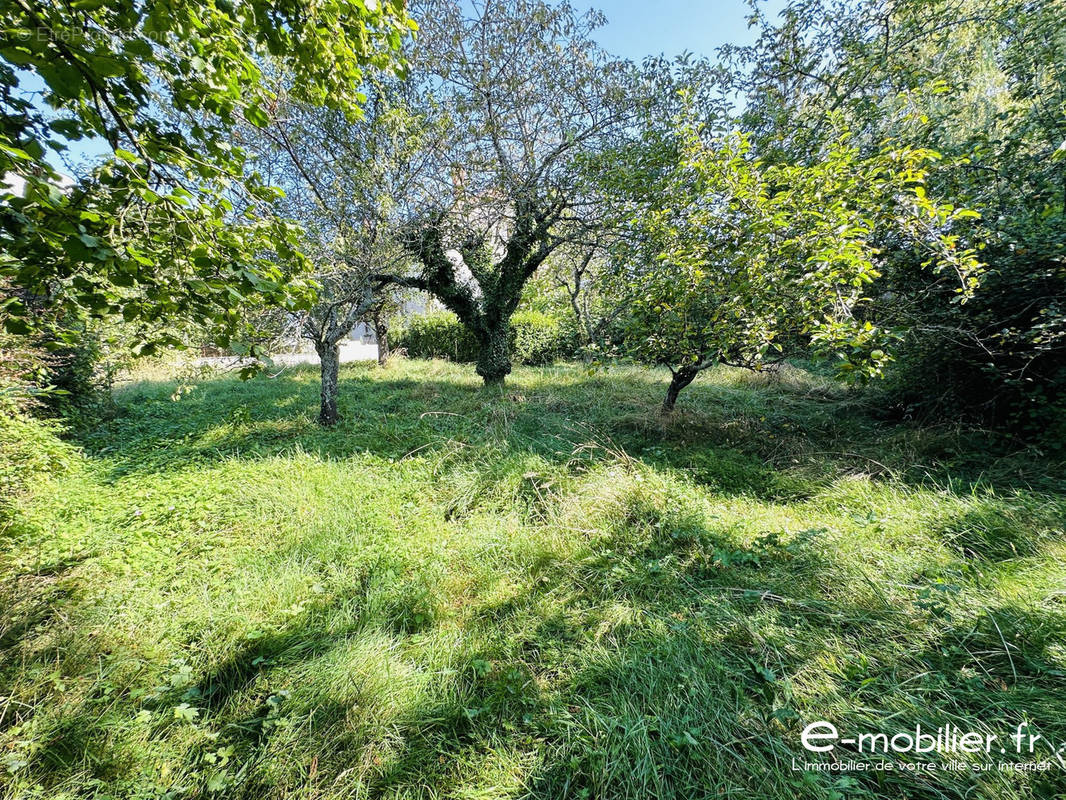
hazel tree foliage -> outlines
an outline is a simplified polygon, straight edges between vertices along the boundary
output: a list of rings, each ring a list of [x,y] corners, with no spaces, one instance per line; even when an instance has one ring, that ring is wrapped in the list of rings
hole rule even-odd
[[[275,214],[280,193],[246,165],[246,153],[230,138],[236,124],[266,125],[276,100],[274,81],[263,70],[268,61],[300,79],[292,89],[301,102],[329,107],[355,120],[363,98],[358,91],[367,69],[395,70],[402,41],[413,27],[400,0],[327,0],[311,3],[300,0],[203,3],[190,0],[147,0],[10,0],[0,11],[0,173],[18,176],[22,191],[0,190],[0,314],[8,331],[24,335],[39,326],[44,316],[109,318],[119,314],[141,332],[142,353],[172,340],[152,334],[159,320],[189,319],[217,327],[223,340],[239,326],[241,308],[254,296],[271,303],[292,304],[306,295],[298,229]],[[46,155],[79,140],[102,141],[109,153],[102,164],[67,190]],[[34,96],[22,88],[42,86]]]
[[[920,151],[889,151],[863,159],[842,133],[815,163],[764,165],[752,155],[749,138],[743,134],[703,135],[697,125],[681,121],[673,149],[651,151],[625,178],[634,197],[630,222],[637,245],[616,275],[630,299],[627,336],[633,355],[643,361],[667,366],[673,375],[662,410],[672,411],[679,393],[704,370],[718,363],[758,369],[791,353],[798,344],[833,355],[841,371],[859,379],[878,374],[890,356],[885,352],[890,332],[877,328],[861,313],[879,273],[877,250],[871,243],[879,227],[892,226],[918,242],[935,229],[931,258],[958,275],[960,297],[971,289],[970,278],[978,267],[974,252],[960,250],[949,225],[972,214],[930,201],[923,191],[924,164],[936,154]]]

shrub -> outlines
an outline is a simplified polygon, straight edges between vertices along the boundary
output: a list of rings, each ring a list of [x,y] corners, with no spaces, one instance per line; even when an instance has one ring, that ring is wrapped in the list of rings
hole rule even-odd
[[[69,418],[81,418],[92,413],[105,397],[107,381],[103,370],[104,351],[99,334],[82,328],[76,343],[54,348],[50,354],[47,370],[48,381],[55,390],[46,395],[46,403],[53,411]]]
[[[456,316],[450,311],[425,313],[406,320],[393,334],[393,347],[406,349],[408,356],[414,358],[439,358],[457,362],[470,362],[476,360],[477,344],[471,333],[460,324]]]
[[[578,341],[571,328],[555,317],[536,311],[519,311],[512,318],[511,334],[512,338],[512,358],[516,363],[532,365],[548,365],[558,359],[573,357],[578,349]]]
[[[899,281],[907,291],[901,296],[920,298],[907,303],[909,330],[896,352],[897,359],[879,392],[881,405],[894,416],[924,419],[958,420],[980,424],[1062,449],[1066,403],[1066,309],[1058,300],[1066,291],[1066,270],[1057,263],[1064,241],[1040,256],[1034,247],[1020,257],[1001,247],[988,247],[983,255],[990,267],[975,295],[963,305],[948,291],[922,293]]]
[[[80,323],[73,327],[64,328],[56,324],[47,334],[13,335],[0,332],[0,412],[29,411],[39,416],[58,416],[76,424],[93,419],[110,403],[110,386],[113,375],[129,358],[119,361],[109,358],[104,336],[99,330],[88,329]],[[70,341],[61,341],[58,336],[65,333]]]
[[[40,385],[44,382],[48,353],[40,343],[32,341],[28,337],[8,335],[0,328],[0,414],[8,414],[26,410],[31,407],[39,404]]]
[[[474,362],[479,349],[475,338],[451,312],[433,312],[411,318],[393,334],[393,347],[406,349],[408,356],[414,358],[439,358],[457,362]],[[511,358],[515,364],[540,365],[548,364],[558,359],[573,356],[577,349],[577,341],[573,331],[556,318],[537,311],[518,311],[511,319]]]
[[[62,429],[54,421],[34,419],[24,412],[8,410],[0,413],[0,530],[8,535],[20,532],[27,528],[27,524],[20,516],[18,499],[32,489],[38,479],[50,473],[61,473],[70,469],[77,461],[77,449],[60,439]]]

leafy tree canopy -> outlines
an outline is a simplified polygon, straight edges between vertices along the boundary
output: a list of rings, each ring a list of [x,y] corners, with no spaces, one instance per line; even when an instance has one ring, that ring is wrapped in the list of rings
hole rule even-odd
[[[301,76],[291,90],[301,101],[328,106],[354,120],[365,98],[358,91],[365,69],[395,69],[402,40],[415,26],[406,16],[402,0],[195,2],[188,0],[78,0],[74,2],[14,0],[0,10],[0,171],[26,182],[21,192],[5,190],[0,198],[0,284],[4,323],[10,332],[24,333],[41,324],[40,313],[105,317],[118,314],[138,328],[145,351],[173,338],[158,330],[160,321],[189,318],[219,327],[223,338],[237,328],[239,308],[253,295],[280,304],[299,302],[307,284],[296,278],[304,269],[296,228],[274,214],[279,193],[247,166],[245,153],[230,140],[236,124],[266,125],[276,94],[275,72]],[[111,153],[102,165],[67,190],[45,156],[49,150],[61,153],[70,141],[89,138],[105,140]],[[19,86],[28,80],[43,84],[39,99],[28,96]]]
[[[656,138],[653,145],[631,153],[630,169],[618,171],[619,189],[631,197],[629,258],[618,259],[617,276],[629,298],[628,339],[632,352],[643,361],[667,365],[675,376],[664,408],[671,409],[679,392],[701,371],[719,362],[757,368],[802,346],[834,354],[842,372],[859,378],[879,374],[888,357],[884,348],[891,331],[880,330],[862,315],[870,286],[880,274],[874,238],[887,227],[922,251],[937,269],[954,274],[960,301],[972,292],[979,267],[974,251],[961,248],[951,225],[975,213],[931,201],[924,190],[925,164],[937,155],[931,151],[887,148],[873,156],[862,157],[844,130],[810,164],[764,163],[753,156],[749,137],[741,133],[712,134],[682,117],[673,135]]]
[[[398,285],[431,293],[456,314],[477,340],[480,354],[475,368],[487,384],[500,384],[511,369],[508,328],[527,283],[557,248],[585,236],[598,219],[577,164],[585,153],[601,151],[624,133],[626,121],[632,118],[631,65],[611,58],[594,43],[592,33],[603,20],[597,12],[580,13],[567,3],[553,5],[537,0],[480,0],[470,5],[472,15],[455,3],[426,3],[425,34],[411,60],[417,75],[449,117],[448,135],[441,140],[423,195],[425,202],[412,219],[406,246],[417,261],[416,274],[382,275]]]
[[[928,191],[982,212],[971,238],[986,245],[980,256],[987,266],[971,302],[958,303],[950,274],[932,275],[915,255],[890,236],[878,242],[884,253],[882,290],[870,315],[907,333],[890,377],[891,403],[899,412],[967,416],[1042,433],[1061,418],[1066,395],[1066,4],[1021,0],[806,0],[790,3],[776,22],[755,11],[760,34],[751,47],[726,47],[725,90],[743,95],[748,102],[736,123],[753,133],[753,141],[765,160],[799,161],[819,152],[831,135],[827,112],[842,114],[862,151],[871,153],[888,137],[908,147],[933,149],[943,158],[929,176]]]

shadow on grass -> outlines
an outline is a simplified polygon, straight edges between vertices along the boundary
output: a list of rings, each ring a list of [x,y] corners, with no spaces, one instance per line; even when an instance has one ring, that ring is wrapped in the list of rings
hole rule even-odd
[[[424,639],[444,635],[440,620],[413,622],[423,602],[365,581],[328,595],[289,625],[233,645],[225,658],[201,669],[182,670],[140,706],[153,714],[145,735],[130,727],[137,704],[90,697],[52,722],[31,762],[48,792],[87,786],[144,794],[160,780],[146,765],[169,762],[185,795],[229,798],[465,796],[572,798],[828,797],[845,790],[848,797],[1014,797],[1010,776],[966,772],[947,776],[934,785],[903,772],[890,775],[859,774],[842,784],[838,774],[793,772],[791,760],[810,758],[799,745],[799,730],[812,719],[831,719],[844,729],[881,731],[901,720],[934,728],[948,720],[1005,734],[1018,718],[1029,717],[1053,741],[1066,735],[1060,712],[1066,697],[1053,652],[1066,634],[1064,616],[1002,605],[983,615],[955,620],[943,609],[930,609],[932,623],[871,593],[840,599],[834,592],[846,574],[825,549],[822,530],[742,542],[728,526],[714,527],[683,509],[659,507],[636,495],[626,500],[609,528],[576,557],[539,564],[531,581],[506,599],[474,599],[460,620],[464,638],[432,676],[420,676],[416,656]],[[406,663],[418,690],[392,699],[360,682],[389,683],[362,661],[339,687],[321,675],[344,678],[350,649],[392,653],[397,665]],[[1052,796],[1056,778],[1037,775],[1025,787],[1030,796]],[[796,685],[816,671],[825,689],[799,699]],[[69,628],[66,642],[40,654],[41,666],[77,641]],[[183,702],[199,712],[191,721],[173,713]],[[91,662],[91,646],[80,643],[81,660]]]
[[[8,576],[0,585],[0,675],[25,663],[27,655],[23,646],[36,632],[47,629],[62,618],[64,606],[75,601],[79,595],[78,585],[66,579],[67,574],[79,563],[81,559],[67,559],[62,562]],[[16,712],[0,715],[0,730],[17,723],[20,715]]]
[[[351,567],[356,575],[293,621],[228,645],[219,658],[180,665],[143,701],[133,702],[128,686],[87,696],[46,721],[48,699],[66,703],[62,690],[40,683],[41,745],[27,758],[45,793],[165,794],[225,798],[474,796],[551,798],[844,797],[1051,797],[1056,778],[1037,776],[1019,788],[1010,776],[962,773],[936,783],[911,775],[795,773],[790,759],[805,757],[798,734],[813,719],[831,719],[849,730],[881,730],[895,720],[939,724],[936,713],[981,730],[1025,716],[1066,740],[1061,714],[1066,698],[1059,671],[1065,630],[1061,613],[1006,604],[963,614],[930,586],[968,558],[983,565],[1037,552],[1056,536],[1053,512],[989,501],[943,521],[938,533],[955,560],[921,562],[913,587],[887,598],[827,543],[826,529],[751,537],[668,495],[655,503],[635,489],[566,557],[546,553],[506,575],[512,590],[503,597],[458,592],[449,616],[441,612],[443,590],[398,556]],[[921,449],[904,445],[887,455],[878,449],[894,432],[827,398],[809,397],[790,388],[707,387],[685,399],[708,407],[662,424],[656,415],[661,387],[653,379],[585,377],[564,370],[559,381],[541,383],[537,371],[520,372],[504,395],[487,394],[465,379],[413,379],[358,367],[342,372],[342,425],[325,432],[312,423],[318,394],[313,371],[287,373],[268,382],[210,381],[175,403],[169,385],[134,388],[121,397],[123,415],[83,439],[113,480],[228,459],[258,459],[300,450],[323,458],[426,459],[446,485],[453,465],[473,450],[478,480],[451,499],[441,513],[460,523],[494,484],[511,483],[531,522],[550,504],[525,461],[532,454],[565,473],[600,462],[676,471],[721,495],[780,500],[801,499],[856,469],[905,480],[926,468]],[[80,626],[75,606],[63,622],[45,613],[47,592],[39,585],[14,639],[43,639],[5,672],[93,679],[101,655]],[[182,643],[190,654],[213,651],[193,634]],[[1024,534],[1038,524],[1042,532],[1033,545]]]
[[[968,558],[994,562],[1032,556],[1040,552],[1047,543],[1063,537],[1063,520],[1059,508],[1036,498],[1014,498],[1010,504],[986,497],[978,502],[965,513],[950,520],[938,531],[938,535]]]
[[[318,697],[309,703],[290,676],[326,662],[367,639],[390,643],[431,632],[434,621],[425,616],[422,598],[405,596],[392,587],[366,582],[361,593],[352,586],[309,607],[302,617],[282,628],[261,632],[230,645],[223,659],[196,669],[183,657],[156,671],[156,685],[148,691],[142,675],[114,687],[105,668],[110,653],[101,651],[76,628],[77,607],[70,607],[60,623],[43,615],[21,633],[42,635],[48,646],[29,647],[20,664],[0,664],[12,680],[28,679],[43,672],[50,675],[51,689],[62,693],[67,682],[82,684],[86,677],[96,677],[96,690],[62,697],[62,711],[56,714],[44,703],[9,721],[34,726],[35,746],[24,755],[26,766],[37,774],[36,789],[53,792],[89,786],[131,789],[137,796],[155,785],[146,768],[162,762],[184,792],[200,793],[218,775],[232,782],[233,797],[285,796],[276,779],[255,772],[279,748],[293,748],[293,717],[307,712],[306,725],[318,732],[312,720],[319,715],[336,738],[313,738],[311,743],[321,754],[350,752],[367,742],[345,729],[344,720],[353,706]],[[241,765],[243,771],[221,772],[219,752]],[[183,650],[190,653],[208,649],[211,642],[187,641]],[[367,612],[353,616],[349,612],[354,602]],[[77,670],[89,670],[90,676],[79,675]]]
[[[396,374],[408,365],[383,372],[368,364],[345,365],[339,386],[342,421],[329,431],[315,425],[318,397],[317,371],[304,367],[245,382],[226,377],[205,381],[177,400],[171,400],[174,384],[137,384],[119,395],[119,417],[81,436],[90,452],[109,461],[112,477],[182,468],[184,463],[269,457],[299,449],[327,460],[368,453],[387,459],[429,456],[452,440],[474,446],[492,443],[510,453],[534,453],[558,464],[570,460],[576,450],[593,443],[604,453],[617,448],[652,466],[683,471],[694,481],[722,494],[745,494],[769,500],[801,500],[817,494],[842,476],[857,474],[895,479],[910,485],[933,485],[964,496],[978,489],[1066,491],[1066,481],[1045,464],[1005,451],[989,457],[990,441],[983,433],[883,423],[865,412],[858,403],[807,386],[756,377],[737,378],[738,383],[693,386],[685,409],[664,421],[658,413],[663,377],[652,371],[586,375],[578,367],[520,370],[504,392],[483,389],[475,377],[454,366],[446,377]]]

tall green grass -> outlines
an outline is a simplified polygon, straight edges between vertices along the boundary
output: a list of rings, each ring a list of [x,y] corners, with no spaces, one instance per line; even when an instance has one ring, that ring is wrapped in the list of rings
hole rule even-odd
[[[0,779],[4,798],[570,798],[1052,798],[1066,790],[1065,772],[835,773],[793,771],[792,760],[814,760],[799,744],[803,725],[823,718],[852,733],[945,725],[1008,736],[1024,720],[1048,741],[1066,745],[1066,562],[1063,472],[1033,453],[993,456],[981,432],[891,426],[872,419],[860,399],[797,368],[769,378],[722,369],[685,392],[682,412],[665,423],[658,415],[664,376],[623,368],[593,375],[574,365],[517,370],[503,393],[486,392],[468,367],[402,360],[385,369],[359,364],[342,368],[340,426],[316,428],[316,372],[296,369],[246,382],[219,375],[180,386],[166,379],[136,382],[117,393],[117,416],[63,445],[42,431],[0,438],[6,451],[50,452],[7,500],[0,545]]]

